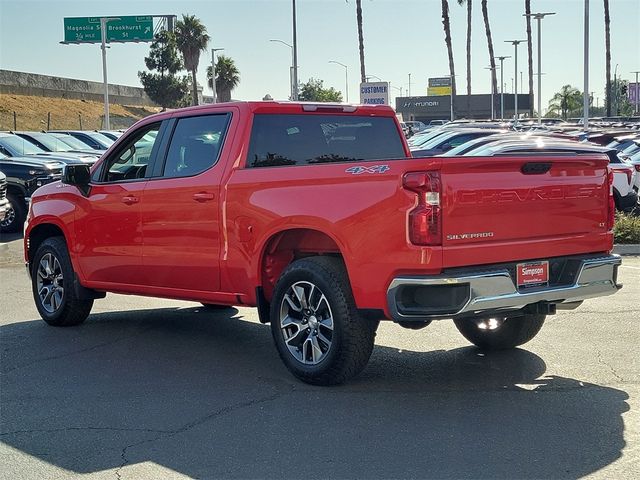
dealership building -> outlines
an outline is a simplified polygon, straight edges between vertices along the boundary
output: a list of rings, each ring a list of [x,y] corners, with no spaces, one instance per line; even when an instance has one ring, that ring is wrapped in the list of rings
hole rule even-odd
[[[451,115],[451,95],[439,95],[435,96],[395,97],[395,108],[397,113],[401,114],[404,121],[412,120],[419,121],[426,123],[431,120],[449,120]],[[491,118],[491,94],[474,94],[469,97],[465,95],[456,95],[454,99],[454,119],[460,119],[464,118],[471,119],[486,119]],[[529,94],[518,94],[518,111],[521,118],[529,112],[531,99]],[[515,95],[504,93],[504,118],[512,118],[514,114]],[[494,118],[500,118],[500,93],[494,96],[495,112]]]

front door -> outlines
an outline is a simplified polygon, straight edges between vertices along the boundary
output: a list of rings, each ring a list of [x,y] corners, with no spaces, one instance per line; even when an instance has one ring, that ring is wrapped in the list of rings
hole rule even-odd
[[[111,153],[93,174],[90,190],[88,196],[79,198],[75,225],[77,238],[82,239],[76,246],[78,263],[85,279],[93,285],[105,283],[123,285],[139,285],[143,281],[139,271],[142,261],[142,236],[140,203],[148,178],[151,174],[156,136],[159,131],[160,123],[142,127],[129,135],[118,148]]]
[[[145,188],[141,205],[142,229],[144,240],[142,269],[146,284],[171,289],[214,292],[220,288],[219,256],[220,252],[220,210],[219,195],[224,163],[218,161],[231,115],[226,113],[184,117],[173,119],[173,129],[162,167],[155,166],[159,176],[149,180]]]

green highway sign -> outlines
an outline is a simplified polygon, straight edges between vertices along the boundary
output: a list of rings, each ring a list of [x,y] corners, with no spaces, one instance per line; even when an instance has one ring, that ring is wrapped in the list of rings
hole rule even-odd
[[[153,40],[153,16],[121,16],[107,22],[106,27],[106,42],[145,42]],[[64,43],[101,43],[100,17],[74,17],[72,18],[64,18]]]

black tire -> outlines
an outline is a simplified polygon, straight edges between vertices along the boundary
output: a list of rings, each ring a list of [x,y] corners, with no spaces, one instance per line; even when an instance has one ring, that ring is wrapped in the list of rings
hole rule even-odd
[[[201,301],[201,305],[208,310],[226,310],[231,309],[234,307],[227,305],[214,304],[202,303]]]
[[[0,223],[0,232],[7,233],[22,231],[23,226],[26,216],[26,207],[24,199],[21,196],[13,194],[7,194],[7,198],[9,205],[5,218]]]
[[[53,237],[45,240],[39,247],[34,255],[31,267],[32,283],[32,290],[36,306],[43,320],[48,324],[54,326],[73,326],[81,324],[89,316],[93,303],[93,299],[86,300],[78,298],[74,286],[74,280],[75,276],[69,256],[66,243],[62,237]],[[48,302],[39,295],[39,277],[44,287],[62,286],[62,293],[57,297],[59,301],[52,300]],[[59,279],[43,279],[39,272],[42,267],[41,262],[55,265],[55,260],[60,268],[52,268],[54,275],[58,270],[61,275]],[[49,295],[52,299],[55,294]]]
[[[278,280],[271,303],[270,317],[272,334],[280,357],[292,374],[306,383],[317,385],[329,385],[340,384],[360,373],[367,363],[372,352],[377,322],[373,322],[363,317],[356,308],[346,270],[340,259],[322,256],[299,259],[289,265]],[[289,350],[285,341],[286,329],[281,327],[281,315],[283,308],[290,309],[285,303],[285,294],[296,285],[310,284],[317,288],[315,295],[324,295],[325,299],[324,304],[331,315],[330,343],[316,364],[305,363]],[[314,324],[321,315],[314,308],[312,316]],[[306,334],[300,328],[289,340],[296,336],[302,337]],[[313,305],[313,293],[310,293],[308,304]],[[311,341],[312,331],[303,342]],[[324,328],[319,320],[317,332]],[[317,334],[316,345],[320,345],[318,341],[323,335]],[[304,358],[304,346],[298,348]]]
[[[522,314],[524,315],[506,318],[502,317],[491,317],[496,319],[499,323],[495,328],[491,328],[488,323],[489,318],[458,319],[453,321],[457,328],[464,337],[476,346],[486,350],[499,350],[510,349],[526,343],[535,337],[542,327],[547,316],[543,314]]]

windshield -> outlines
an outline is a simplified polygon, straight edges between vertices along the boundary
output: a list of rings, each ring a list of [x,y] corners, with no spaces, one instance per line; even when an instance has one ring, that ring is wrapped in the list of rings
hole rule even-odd
[[[93,139],[97,142],[106,147],[107,147],[111,146],[114,142],[115,141],[109,138],[104,135],[97,132],[84,132],[85,134]]]
[[[90,147],[86,144],[72,136],[71,135],[63,134],[52,133],[51,135],[70,147],[74,150],[90,150]]]
[[[449,133],[446,130],[438,129],[428,133],[417,135],[409,139],[408,143],[409,143],[410,147],[419,147],[434,138],[445,133]]]
[[[67,152],[74,149],[72,147],[63,142],[59,139],[51,135],[42,133],[29,133],[28,137],[32,138],[43,145],[51,151],[56,152]]]
[[[488,135],[490,136],[482,137],[470,140],[446,152],[441,156],[454,156],[463,154],[475,148],[478,148],[482,145],[495,141],[495,140],[502,135]]]
[[[461,132],[454,131],[452,132],[447,132],[443,135],[439,135],[427,141],[420,144],[420,149],[423,150],[434,148],[441,144],[442,142],[455,136]],[[411,148],[416,150],[416,144]]]
[[[12,135],[0,137],[0,145],[4,146],[9,153],[14,156],[37,154],[45,152],[44,150],[39,147],[20,137]]]

